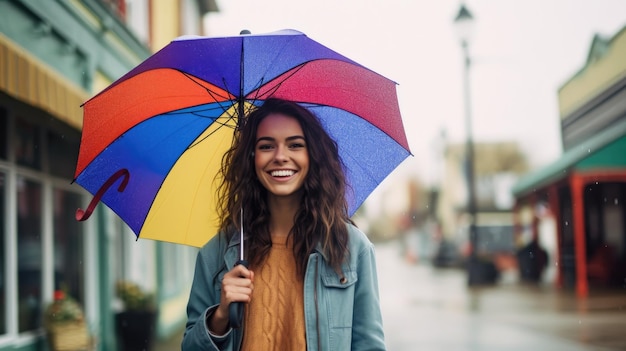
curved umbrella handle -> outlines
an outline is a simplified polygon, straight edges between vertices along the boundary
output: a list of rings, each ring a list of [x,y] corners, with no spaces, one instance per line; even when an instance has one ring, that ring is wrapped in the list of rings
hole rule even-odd
[[[90,217],[94,210],[96,205],[100,200],[104,194],[120,177],[124,177],[121,183],[118,188],[118,192],[122,192],[128,184],[130,175],[128,169],[120,169],[109,178],[100,188],[94,196],[88,206],[86,210],[79,208],[76,211],[75,217],[77,221],[84,221]]]
[[[241,327],[243,319],[243,313],[244,307],[242,302],[232,302],[229,306],[229,324],[231,328],[236,329]],[[248,268],[248,262],[245,260],[240,260],[235,263],[235,266],[242,265]]]

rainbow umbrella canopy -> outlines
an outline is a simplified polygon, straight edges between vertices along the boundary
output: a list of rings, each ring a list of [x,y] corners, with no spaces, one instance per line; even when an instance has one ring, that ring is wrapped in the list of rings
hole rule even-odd
[[[87,219],[98,201],[103,202],[128,224],[138,237],[200,247],[216,234],[218,223],[216,208],[216,180],[224,153],[230,146],[239,119],[270,96],[295,101],[314,112],[338,144],[349,185],[348,196],[350,215],[354,212],[385,177],[391,173],[410,153],[398,105],[395,83],[294,30],[285,30],[266,34],[219,37],[180,37],[150,57],[84,104],[84,121],[80,148],[74,181],[95,196],[87,211],[77,210],[77,220]]]

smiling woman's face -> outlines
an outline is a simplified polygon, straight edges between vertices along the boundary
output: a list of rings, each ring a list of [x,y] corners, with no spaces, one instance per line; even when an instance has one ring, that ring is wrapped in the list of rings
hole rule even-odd
[[[296,119],[283,114],[273,113],[264,118],[258,126],[254,156],[256,173],[259,180],[271,195],[282,197],[293,196],[301,189],[309,169],[309,159],[307,146],[302,128]]]

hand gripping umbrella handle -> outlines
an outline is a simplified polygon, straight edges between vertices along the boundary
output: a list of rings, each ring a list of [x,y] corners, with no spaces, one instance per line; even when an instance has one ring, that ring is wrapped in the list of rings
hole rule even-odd
[[[243,319],[243,313],[244,307],[242,302],[232,302],[229,306],[229,324],[231,328],[236,329],[241,327]],[[240,260],[235,263],[235,266],[242,265],[248,268],[248,262],[245,260]]]

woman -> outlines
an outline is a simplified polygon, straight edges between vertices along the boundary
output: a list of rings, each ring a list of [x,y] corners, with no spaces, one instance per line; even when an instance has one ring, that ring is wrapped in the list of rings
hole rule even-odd
[[[249,115],[223,160],[220,193],[221,231],[199,251],[187,310],[188,319],[182,345],[183,350],[385,350],[379,301],[374,249],[368,238],[352,224],[347,212],[345,178],[336,143],[328,135],[317,118],[308,110],[293,102],[270,99]],[[235,329],[229,328],[229,305],[233,302],[245,303],[243,327]],[[246,255],[251,269],[236,264],[239,250],[240,213],[243,213]]]

